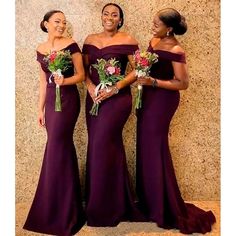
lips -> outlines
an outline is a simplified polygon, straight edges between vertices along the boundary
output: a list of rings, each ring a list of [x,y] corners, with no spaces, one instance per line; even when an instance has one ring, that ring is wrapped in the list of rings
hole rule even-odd
[[[56,29],[57,32],[62,33],[64,32],[64,29]]]
[[[105,25],[108,26],[112,26],[113,24],[113,22],[105,22],[104,26]]]

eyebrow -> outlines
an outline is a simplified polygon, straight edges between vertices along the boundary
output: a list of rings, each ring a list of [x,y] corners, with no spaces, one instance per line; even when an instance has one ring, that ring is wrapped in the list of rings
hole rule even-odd
[[[65,19],[61,20],[60,18],[55,18],[55,20],[66,21]]]
[[[105,11],[102,13],[110,13],[109,11]],[[112,14],[116,13],[117,14],[119,13],[117,12],[111,12],[111,15]]]

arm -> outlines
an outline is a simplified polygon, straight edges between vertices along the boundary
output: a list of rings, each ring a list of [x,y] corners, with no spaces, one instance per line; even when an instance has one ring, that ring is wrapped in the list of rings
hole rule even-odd
[[[45,107],[46,91],[47,82],[46,81],[46,75],[44,71],[42,69],[40,65],[40,77],[39,96],[38,113],[38,123],[41,127],[45,127],[45,113],[44,109]]]
[[[189,81],[186,64],[177,62],[172,62],[173,67],[174,71],[174,75],[173,79],[169,80],[163,80],[156,78],[151,77],[143,78],[138,78],[138,83],[142,85],[144,85],[158,87],[171,90],[184,90],[188,88]]]
[[[93,100],[94,102],[95,100],[95,90],[96,86],[94,84],[91,80],[89,76],[89,64],[88,55],[86,54],[83,55],[83,59],[85,70],[85,84],[90,95]]]
[[[128,55],[128,59],[132,69],[133,69],[130,73],[125,76],[125,78],[120,81],[117,82],[115,86],[120,90],[121,89],[127,86],[128,86],[133,83],[136,79],[135,75],[135,71],[134,69],[135,67],[133,59],[133,55]]]
[[[77,84],[78,83],[84,81],[85,77],[85,73],[84,70],[82,57],[81,53],[77,52],[72,54],[72,60],[76,73],[72,76],[68,78],[64,79],[63,75],[62,77],[55,75],[54,78],[55,83],[61,86]]]
[[[158,87],[171,90],[184,90],[188,88],[189,80],[188,72],[187,71],[187,67],[186,63],[176,62],[177,61],[172,61],[172,65],[174,73],[173,79],[169,80],[161,80],[161,78],[154,78],[150,77],[146,78],[139,78],[138,81],[139,84],[144,85],[156,87]],[[184,52],[184,50],[178,45],[177,45],[172,48],[171,52],[176,53],[183,54]]]
[[[133,55],[128,55],[129,64],[130,64],[132,71],[128,74],[127,74],[123,80],[117,82],[116,85],[116,86],[119,90],[125,87],[130,85],[131,84],[135,81],[136,81],[135,72],[135,65],[133,57]],[[138,45],[138,41],[135,38],[128,34],[124,33],[125,34],[125,38],[126,44],[134,45]]]
[[[156,79],[158,87],[173,90],[184,90],[188,88],[189,80],[188,74],[187,71],[187,67],[185,63],[172,62],[173,67],[174,71],[174,78],[171,80],[167,80],[167,81]]]

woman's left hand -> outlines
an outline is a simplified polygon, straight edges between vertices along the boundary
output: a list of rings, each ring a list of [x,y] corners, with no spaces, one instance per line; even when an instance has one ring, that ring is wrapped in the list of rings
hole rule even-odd
[[[60,86],[63,85],[64,81],[64,76],[63,75],[59,76],[59,75],[55,73],[54,76],[54,82],[58,85]]]
[[[98,95],[95,99],[96,100],[94,101],[99,103],[108,98],[118,93],[116,92],[118,91],[116,87],[114,86],[109,86],[109,87],[99,90]]]
[[[137,82],[139,85],[143,85],[146,86],[144,85],[151,86],[152,86],[154,78],[150,77],[140,77],[138,79],[137,77]]]

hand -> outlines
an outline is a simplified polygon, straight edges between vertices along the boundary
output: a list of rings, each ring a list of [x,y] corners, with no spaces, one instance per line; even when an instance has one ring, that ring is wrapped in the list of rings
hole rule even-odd
[[[63,75],[59,75],[56,73],[53,74],[54,78],[54,82],[58,85],[60,86],[63,85],[64,81],[64,76]]]
[[[40,127],[45,127],[45,116],[43,111],[40,111],[38,115],[38,123]]]
[[[114,86],[109,86],[109,87],[99,90],[98,95],[95,99],[95,102],[100,103],[104,100],[116,94],[118,93],[116,92],[120,91]]]
[[[137,79],[137,83],[141,85],[152,86],[153,84],[153,82],[154,78],[150,77],[140,77]]]

